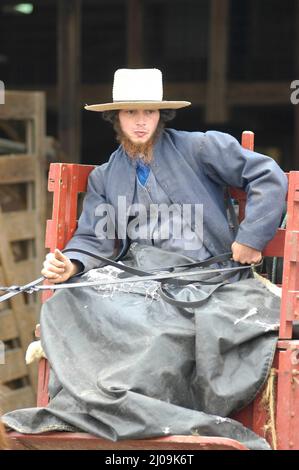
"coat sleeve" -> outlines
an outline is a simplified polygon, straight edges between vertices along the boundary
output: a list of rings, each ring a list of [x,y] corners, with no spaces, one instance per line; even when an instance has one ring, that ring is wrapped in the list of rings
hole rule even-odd
[[[101,167],[98,167],[89,174],[87,191],[84,199],[82,212],[78,222],[78,227],[74,235],[65,247],[63,251],[67,249],[81,249],[110,258],[114,256],[115,238],[115,231],[110,228],[113,223],[111,218],[109,237],[107,236],[108,230],[104,233],[102,229],[105,224],[100,222],[105,218],[107,222],[107,217],[106,207],[108,207],[106,200],[105,189]],[[72,260],[79,261],[82,265],[82,270],[77,274],[82,274],[91,269],[103,266],[102,262],[87,255],[71,251],[65,254]]]
[[[236,238],[237,242],[259,250],[263,249],[268,242],[273,238],[280,223],[284,208],[288,184],[286,175],[272,158],[243,148],[235,138],[227,134],[214,131],[208,131],[201,140],[200,159],[202,169],[208,177],[220,185],[228,185],[244,189],[247,194],[247,200],[244,219],[240,225]]]

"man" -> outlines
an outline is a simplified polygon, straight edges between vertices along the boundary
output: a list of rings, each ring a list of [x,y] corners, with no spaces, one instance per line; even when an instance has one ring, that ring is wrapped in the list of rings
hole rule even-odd
[[[162,95],[162,74],[156,69],[120,69],[114,74],[113,103],[85,106],[89,110],[104,112],[104,117],[113,123],[120,145],[107,162],[91,172],[78,229],[62,253],[58,249],[47,256],[41,273],[53,283],[63,283],[73,276],[75,281],[96,279],[99,285],[60,290],[43,305],[41,316],[41,341],[51,367],[49,390],[50,402],[48,407],[14,411],[5,415],[2,421],[19,432],[37,433],[55,430],[73,431],[80,430],[112,440],[148,437],[176,434],[222,436],[238,439],[252,449],[267,449],[269,444],[237,422],[227,418],[253,400],[267,379],[277,339],[279,300],[249,275],[251,270],[239,264],[251,264],[260,261],[262,249],[275,233],[283,211],[287,186],[286,176],[271,158],[243,149],[233,137],[217,132],[186,132],[163,128],[166,121],[173,117],[173,111],[191,103],[183,101],[164,101]],[[245,218],[239,228],[230,226],[223,195],[227,184],[245,189],[248,196]],[[141,276],[158,272],[169,278],[160,283]],[[141,275],[134,284],[119,271]],[[197,264],[204,260],[211,264],[209,272]],[[173,270],[180,270],[180,279],[170,280]]]
[[[218,132],[192,133],[163,129],[166,121],[174,116],[172,110],[188,106],[189,102],[168,102],[162,100],[162,73],[156,69],[120,69],[115,74],[113,89],[113,103],[85,106],[89,110],[103,112],[105,118],[113,123],[120,146],[112,155],[109,162],[99,167],[91,174],[84,208],[77,232],[66,248],[79,248],[113,257],[114,245],[111,239],[104,240],[95,232],[99,218],[94,214],[98,206],[112,200],[118,223],[118,199],[123,196],[129,202],[144,201],[139,183],[146,174],[143,186],[147,190],[148,210],[152,204],[165,203],[169,205],[173,203],[182,204],[188,200],[194,205],[203,205],[203,229],[202,240],[197,239],[197,250],[187,250],[172,237],[167,244],[157,239],[154,245],[178,251],[198,260],[232,250],[233,261],[245,264],[255,264],[261,260],[261,251],[269,240],[273,237],[281,219],[287,186],[287,179],[276,163],[268,157],[243,149],[233,137]],[[79,272],[84,272],[101,264],[88,256],[72,252],[66,256],[57,250],[47,256],[41,273],[53,283],[64,282]],[[235,239],[226,217],[222,190],[227,184],[245,189],[248,195],[246,216],[239,229]],[[119,259],[125,252],[124,246],[128,246],[127,233],[123,237]],[[177,214],[171,222],[180,223],[181,216]],[[152,188],[155,196],[149,196]]]

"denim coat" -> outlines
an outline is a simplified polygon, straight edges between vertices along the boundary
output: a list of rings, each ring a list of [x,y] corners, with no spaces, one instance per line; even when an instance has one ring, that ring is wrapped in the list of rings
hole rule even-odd
[[[287,178],[284,173],[272,158],[243,148],[235,138],[230,135],[216,131],[200,132],[190,132],[165,129],[160,136],[154,146],[153,159],[150,165],[155,178],[174,204],[203,204],[203,243],[212,255],[223,253],[231,250],[233,240],[261,251],[273,237],[280,223],[284,207],[287,188]],[[96,228],[100,217],[96,215],[100,204],[109,204],[115,216],[112,222],[115,226],[115,231],[119,241],[116,259],[121,259],[128,247],[128,241],[125,234],[128,220],[118,202],[120,196],[128,205],[132,204],[136,174],[136,163],[129,158],[121,145],[107,162],[95,168],[89,176],[87,193],[84,200],[82,213],[78,223],[77,230],[65,249],[77,248],[115,258],[115,240],[99,237]],[[224,189],[227,185],[244,189],[247,194],[247,200],[245,218],[240,225],[236,237],[229,224],[223,194]],[[74,252],[68,252],[67,257],[80,261],[84,266],[84,272],[96,267],[101,266],[101,262],[86,255]]]

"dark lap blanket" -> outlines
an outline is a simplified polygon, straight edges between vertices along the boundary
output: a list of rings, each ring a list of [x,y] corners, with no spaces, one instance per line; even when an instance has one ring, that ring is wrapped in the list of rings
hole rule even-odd
[[[112,440],[174,435],[222,436],[238,440],[252,449],[268,449],[268,443],[248,429],[228,417],[252,401],[265,382],[270,370],[276,346],[279,317],[280,299],[273,294],[259,281],[251,277],[237,282],[225,284],[216,289],[204,304],[196,308],[179,308],[163,301],[157,293],[157,285],[154,281],[110,291],[90,287],[57,291],[53,297],[44,304],[41,315],[42,344],[51,365],[50,391],[51,399],[47,407],[12,411],[2,418],[9,427],[23,433],[40,433],[53,430],[83,431]],[[125,262],[143,269],[185,263],[186,257],[154,248],[133,245]],[[171,289],[172,297],[182,300],[195,300],[216,286],[189,286]]]

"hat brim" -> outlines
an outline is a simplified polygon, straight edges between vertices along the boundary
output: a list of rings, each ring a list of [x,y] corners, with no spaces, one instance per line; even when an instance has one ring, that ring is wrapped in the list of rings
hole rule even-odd
[[[102,112],[112,110],[117,110],[128,109],[126,110],[135,109],[178,109],[192,105],[191,102],[183,101],[138,101],[134,101],[130,102],[126,101],[127,102],[118,102],[99,104],[89,105],[85,105],[84,108],[89,111]]]

